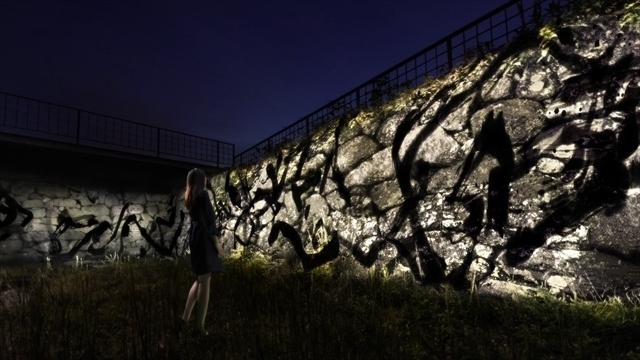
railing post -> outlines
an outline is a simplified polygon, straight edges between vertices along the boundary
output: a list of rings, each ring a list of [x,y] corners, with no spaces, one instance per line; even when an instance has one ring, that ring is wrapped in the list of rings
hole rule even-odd
[[[6,93],[4,97],[5,98],[4,115],[2,123],[2,125],[5,125],[6,123],[7,112],[8,104],[8,96]],[[17,109],[17,106],[16,107]]]
[[[310,135],[310,131],[309,118],[308,116],[305,120],[306,124],[306,137],[308,138]]]
[[[30,101],[30,99],[27,99],[27,107],[26,116],[25,129],[28,129],[29,119]]]
[[[79,110],[77,110],[77,121],[76,128],[77,126],[76,137],[76,144],[79,144],[80,136],[80,125],[81,111]]]
[[[526,25],[524,13],[524,7],[522,1],[523,0],[520,0],[517,5],[518,5],[519,12],[521,20],[522,27],[523,29]]]
[[[161,131],[158,127],[157,132],[157,156],[159,159],[160,155],[160,131]]]
[[[449,69],[447,70],[451,71],[453,68],[453,63],[452,48],[452,44],[451,37],[448,37],[447,40],[447,47],[448,65]]]
[[[220,142],[216,142],[217,144],[217,149],[216,153],[217,157],[217,167],[220,167]]]

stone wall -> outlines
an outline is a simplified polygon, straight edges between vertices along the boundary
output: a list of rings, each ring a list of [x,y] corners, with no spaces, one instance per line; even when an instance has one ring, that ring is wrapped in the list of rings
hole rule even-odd
[[[374,266],[392,273],[407,272],[423,283],[448,283],[468,288],[473,280],[484,291],[495,289],[525,290],[547,285],[553,292],[623,293],[640,287],[640,165],[639,136],[640,66],[640,37],[636,25],[621,25],[614,15],[578,19],[549,28],[552,34],[542,44],[540,39],[516,42],[477,62],[463,66],[442,79],[431,80],[391,102],[351,118],[338,119],[320,129],[311,140],[282,148],[261,162],[211,179],[226,246],[239,244],[283,258],[295,257],[306,270],[341,259],[362,270]]]
[[[226,249],[243,246],[297,263],[306,271],[338,260],[356,270],[374,267],[392,274],[409,273],[420,283],[448,283],[464,288],[474,283],[483,291],[524,291],[547,285],[552,291],[585,294],[622,294],[640,289],[640,54],[640,34],[636,26],[621,25],[615,15],[574,20],[551,28],[554,36],[511,44],[440,79],[431,79],[384,105],[327,123],[308,141],[283,147],[260,163],[214,176],[208,184]],[[68,183],[64,186],[43,181],[22,181],[0,175],[0,263],[43,260],[99,259],[112,252],[133,256],[187,254],[184,241],[188,220],[182,208],[182,189],[163,192],[130,192]],[[88,159],[80,172],[89,177],[94,159]],[[103,167],[111,175],[120,165]],[[146,179],[136,182],[144,189],[150,182]]]
[[[102,259],[108,254],[116,253],[126,256],[136,257],[151,255],[162,255],[167,256],[184,254],[186,249],[184,245],[185,219],[182,202],[183,190],[177,190],[171,193],[114,192],[98,188],[61,186],[53,184],[0,180],[0,264],[42,261],[48,256],[53,262],[73,260],[76,256],[86,261]]]

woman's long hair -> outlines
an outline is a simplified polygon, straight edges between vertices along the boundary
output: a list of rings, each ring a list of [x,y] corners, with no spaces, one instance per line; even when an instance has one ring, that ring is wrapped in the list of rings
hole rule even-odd
[[[193,205],[195,198],[198,194],[204,190],[206,177],[204,171],[198,168],[194,168],[188,173],[185,194],[184,198],[186,210],[190,211]]]

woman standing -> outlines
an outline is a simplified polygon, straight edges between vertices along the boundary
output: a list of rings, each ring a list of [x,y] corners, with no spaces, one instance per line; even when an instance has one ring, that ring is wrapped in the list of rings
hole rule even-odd
[[[207,311],[209,298],[211,273],[223,271],[223,265],[220,257],[224,252],[219,240],[219,233],[217,229],[215,215],[208,193],[205,189],[206,177],[203,170],[194,167],[188,174],[184,200],[191,219],[191,225],[189,231],[189,245],[192,271],[196,274],[197,278],[189,291],[184,312],[182,318],[182,325],[186,326],[189,321],[191,313],[196,302],[198,303],[197,319],[196,323],[197,327],[203,334],[208,335],[204,328],[204,323]]]

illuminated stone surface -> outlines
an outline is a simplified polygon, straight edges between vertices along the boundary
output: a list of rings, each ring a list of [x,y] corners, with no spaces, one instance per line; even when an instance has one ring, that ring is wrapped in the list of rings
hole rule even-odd
[[[73,189],[48,184],[5,181],[0,189],[0,205],[4,209],[0,213],[0,263],[20,263],[26,261],[43,261],[45,256],[49,256],[53,262],[60,262],[75,256],[89,260],[93,258],[102,258],[104,254],[120,250],[121,241],[125,253],[134,256],[139,255],[141,245],[150,255],[166,252],[176,232],[180,230],[178,238],[183,245],[185,227],[180,228],[180,217],[177,213],[171,223],[168,205],[156,203],[169,196],[164,194],[152,194],[148,196],[152,201],[147,201],[146,195],[141,193],[131,193],[124,196],[136,202],[129,204],[123,213],[122,194],[99,189]],[[142,227],[151,230],[147,234],[155,245],[145,239],[135,223],[127,223],[126,218],[134,215]],[[155,223],[154,215],[166,219],[162,226]],[[123,236],[122,232],[125,227],[129,228],[127,236]],[[146,212],[146,204],[150,204],[150,212]],[[20,195],[13,197],[14,191]],[[111,237],[117,240],[112,242]]]
[[[563,35],[525,49],[506,46],[475,66],[422,86],[397,101],[326,126],[308,143],[289,145],[259,163],[235,172],[227,180],[227,173],[212,178],[210,196],[216,197],[223,242],[228,249],[237,244],[252,245],[307,270],[332,261],[356,271],[380,266],[395,274],[410,272],[422,284],[449,283],[467,289],[474,280],[480,292],[523,293],[544,285],[554,293],[568,292],[586,296],[593,293],[623,294],[640,288],[640,152],[638,148],[640,99],[640,37],[637,30],[619,26],[614,16],[599,16],[582,23],[563,24]],[[73,189],[62,186],[0,180],[1,199],[0,262],[36,260],[51,252],[62,259],[77,255],[90,259],[123,248],[128,255],[139,255],[141,246],[151,254],[167,254],[174,239],[177,245],[170,255],[182,255],[189,219],[183,213],[183,189],[170,194],[108,192],[104,189]],[[239,202],[233,202],[229,195],[232,188],[240,194]]]
[[[630,291],[640,285],[640,156],[638,151],[640,80],[632,70],[640,67],[638,31],[619,27],[612,17],[603,16],[589,23],[564,24],[564,33],[574,33],[572,45],[555,38],[543,48],[504,49],[465,73],[442,81],[442,92],[429,92],[418,88],[404,105],[387,106],[377,114],[360,114],[358,120],[332,125],[331,136],[323,136],[324,144],[314,143],[305,154],[302,146],[282,150],[295,161],[276,170],[288,173],[279,202],[284,203],[275,219],[292,225],[308,252],[311,240],[305,218],[309,213],[322,214],[326,231],[338,234],[341,256],[351,259],[354,269],[381,266],[395,272],[410,271],[419,282],[447,282],[466,288],[473,279],[482,292],[527,292],[543,285],[554,293],[573,292],[587,296],[595,285],[598,291]],[[274,254],[291,254],[290,242],[282,241],[263,249]],[[250,241],[261,246],[270,224],[261,224]],[[224,221],[225,232],[232,233],[239,219],[232,216]],[[276,161],[267,159],[249,171],[255,174]],[[328,206],[313,212],[320,196]],[[255,220],[265,216],[250,211]],[[296,175],[300,166],[305,176]],[[308,174],[321,174],[320,180]]]

